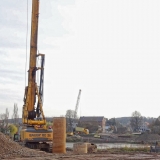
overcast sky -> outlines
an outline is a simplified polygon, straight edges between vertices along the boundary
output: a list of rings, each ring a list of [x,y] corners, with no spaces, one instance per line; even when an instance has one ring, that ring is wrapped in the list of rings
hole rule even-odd
[[[158,117],[160,114],[160,23],[160,0],[80,0],[40,0],[39,32],[38,37],[38,51],[46,55],[44,91],[44,112],[46,116],[56,116],[65,115],[67,109],[75,109],[79,89],[83,90],[82,91],[78,111],[78,116],[104,116],[107,118],[131,116],[132,112],[136,110],[140,112],[142,116],[151,117]],[[1,0],[0,3],[0,95],[0,113],[4,113],[7,107],[10,111],[10,117],[12,115],[14,103],[18,103],[19,114],[21,118],[25,83],[25,77],[26,47],[27,17],[27,0]],[[31,10],[31,0],[28,0],[28,38],[27,59],[29,59]]]

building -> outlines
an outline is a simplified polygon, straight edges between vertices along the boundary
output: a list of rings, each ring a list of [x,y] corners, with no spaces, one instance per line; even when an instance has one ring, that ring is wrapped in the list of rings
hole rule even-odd
[[[86,125],[85,126],[95,126],[96,131],[100,125],[101,129],[102,127],[102,132],[105,132],[105,128],[106,118],[103,116],[86,116],[88,117],[82,116],[84,117],[80,117],[79,122],[80,125],[82,126]],[[89,127],[91,128],[93,127]],[[90,130],[92,129],[88,129]]]

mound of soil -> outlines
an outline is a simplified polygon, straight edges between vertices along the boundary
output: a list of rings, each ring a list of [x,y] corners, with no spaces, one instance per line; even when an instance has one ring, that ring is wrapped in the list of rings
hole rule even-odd
[[[40,151],[34,150],[21,146],[16,142],[13,141],[6,136],[2,133],[0,131],[0,159],[2,158],[13,157],[11,158],[16,157],[34,157],[43,155],[43,156],[47,153]]]

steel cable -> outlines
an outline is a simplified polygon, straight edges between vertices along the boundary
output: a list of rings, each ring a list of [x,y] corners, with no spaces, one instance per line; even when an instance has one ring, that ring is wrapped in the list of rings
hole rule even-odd
[[[28,41],[27,43],[28,39],[28,0],[27,1],[27,22],[26,35],[26,55],[25,68],[25,87],[26,85],[26,74],[27,70],[26,72],[27,68],[27,53]]]

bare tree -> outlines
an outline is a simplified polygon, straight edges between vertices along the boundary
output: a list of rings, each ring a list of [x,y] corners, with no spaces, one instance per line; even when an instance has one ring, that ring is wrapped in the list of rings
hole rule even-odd
[[[132,113],[132,116],[130,120],[130,124],[133,130],[136,131],[139,129],[142,124],[142,121],[143,119],[140,113],[141,112],[135,111]]]
[[[67,109],[66,114],[65,116],[67,120],[71,120],[72,121],[74,117],[74,110],[68,110]]]
[[[7,134],[7,133],[9,129],[8,128],[8,124],[9,112],[7,107],[6,109],[6,113],[0,114],[0,131],[6,134]]]
[[[18,108],[18,107],[17,103],[14,103],[14,108],[12,117],[15,125],[17,125],[19,121]]]
[[[5,131],[5,126],[4,128],[5,124],[5,114],[3,113],[4,114],[0,114],[0,132],[4,133]]]
[[[8,108],[6,108],[5,119],[5,133],[9,132],[8,131],[8,123],[9,113]]]
[[[74,110],[67,110],[66,113],[65,117],[68,118],[73,119],[74,117]]]
[[[67,132],[70,132],[74,130],[72,129],[76,127],[72,125],[74,124],[75,126],[74,122],[74,118],[75,112],[74,110],[67,110],[66,113],[65,118],[66,116],[66,124]]]

